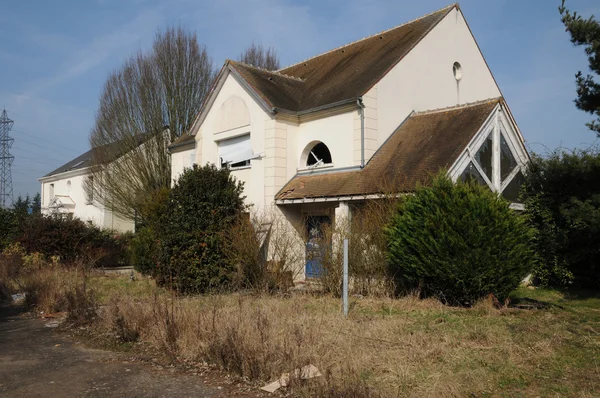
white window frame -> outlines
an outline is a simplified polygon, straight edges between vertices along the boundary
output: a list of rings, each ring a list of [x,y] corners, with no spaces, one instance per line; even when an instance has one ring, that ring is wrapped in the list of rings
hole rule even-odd
[[[501,195],[506,188],[512,181],[519,172],[524,173],[528,158],[525,149],[516,142],[516,131],[507,119],[501,106],[499,104],[490,115],[480,130],[475,136],[465,150],[450,169],[449,174],[453,181],[457,181],[471,162],[474,164],[476,169],[491,190]],[[492,179],[490,180],[476,159],[476,155],[490,134],[492,135]],[[517,164],[504,181],[501,181],[501,157],[500,136],[502,135]]]
[[[251,167],[251,160],[256,158],[261,155],[255,155],[252,149],[252,145],[251,134],[248,132],[243,134],[237,135],[233,137],[229,137],[226,139],[216,141],[217,147],[217,154],[218,158],[216,163],[222,168],[226,167],[232,170],[237,170]],[[228,141],[232,141],[233,140],[243,142],[247,141],[249,147],[245,149],[240,149],[241,152],[242,153],[236,156],[241,156],[240,159],[234,159],[230,161],[224,161],[221,150],[222,148],[222,144]],[[233,167],[232,164],[238,165]],[[240,140],[241,137],[244,140]]]

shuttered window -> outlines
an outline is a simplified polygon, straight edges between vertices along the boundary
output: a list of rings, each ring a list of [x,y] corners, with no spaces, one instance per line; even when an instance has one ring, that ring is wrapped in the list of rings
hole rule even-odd
[[[249,166],[250,164],[250,160],[253,156],[250,137],[250,133],[242,136],[236,137],[218,142],[218,148],[220,161],[222,167],[232,167],[230,168]]]

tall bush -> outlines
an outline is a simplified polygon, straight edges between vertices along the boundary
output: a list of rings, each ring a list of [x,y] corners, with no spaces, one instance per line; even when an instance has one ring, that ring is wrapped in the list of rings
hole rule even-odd
[[[453,183],[443,172],[434,178],[430,186],[419,186],[413,195],[406,196],[401,202],[387,230],[389,242],[389,265],[399,287],[407,291],[418,289],[423,296],[435,296],[450,304],[471,305],[477,300],[491,293],[503,301],[531,270],[535,261],[535,252],[532,244],[535,232],[526,222],[525,218],[509,209],[508,203],[487,188],[471,183]]]
[[[235,180],[228,169],[217,169],[214,165],[196,166],[183,172],[169,194],[168,207],[160,216],[158,235],[160,243],[159,266],[156,271],[158,283],[169,284],[183,293],[201,293],[214,289],[221,289],[230,285],[235,273],[235,266],[228,258],[224,250],[226,233],[244,209],[242,193],[243,184]]]
[[[143,274],[154,275],[156,270],[158,254],[158,232],[161,228],[161,218],[168,209],[170,188],[162,188],[148,196],[142,208],[140,216],[141,222],[136,227],[136,231],[130,246],[130,260],[135,269]]]
[[[534,275],[542,285],[564,286],[573,283],[577,285],[596,288],[600,286],[600,152],[596,148],[571,152],[557,151],[546,157],[534,156],[528,170],[522,194],[530,222],[539,232],[537,247],[542,260],[535,268]]]

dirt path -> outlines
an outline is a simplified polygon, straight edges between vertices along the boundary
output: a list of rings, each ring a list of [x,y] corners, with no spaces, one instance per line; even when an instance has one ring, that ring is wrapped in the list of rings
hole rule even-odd
[[[136,363],[129,363],[123,354],[87,348],[45,326],[45,321],[20,314],[17,308],[9,306],[0,306],[0,396],[15,397],[205,397],[222,397],[231,396],[232,391],[213,386],[208,386],[202,377],[163,370],[156,370],[147,365]]]

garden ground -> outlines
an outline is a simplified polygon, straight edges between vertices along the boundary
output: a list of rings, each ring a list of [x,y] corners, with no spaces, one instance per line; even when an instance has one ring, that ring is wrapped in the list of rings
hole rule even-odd
[[[187,397],[228,397],[238,395],[234,387],[214,377],[204,377],[142,363],[125,354],[90,348],[65,333],[57,333],[52,329],[45,326],[48,322],[23,312],[21,308],[13,306],[0,306],[0,396],[29,397],[71,397],[75,396],[98,397],[164,397],[168,396]]]
[[[358,397],[369,396],[563,396],[592,397],[600,390],[600,294],[591,292],[560,291],[522,288],[512,293],[509,305],[496,308],[490,299],[480,302],[472,308],[448,307],[434,300],[421,300],[412,296],[399,299],[352,297],[349,319],[341,317],[340,300],[331,296],[311,294],[262,295],[249,292],[181,298],[155,286],[152,280],[138,275],[133,281],[127,276],[91,274],[87,279],[87,291],[94,291],[99,303],[98,315],[87,328],[64,329],[69,333],[75,332],[89,344],[111,348],[125,353],[128,358],[144,357],[149,351],[161,354],[165,360],[181,369],[209,368],[229,373],[234,382],[251,388],[246,391],[254,395],[259,393],[258,387],[277,378],[283,373],[312,363],[323,373],[323,377],[309,380],[292,380],[290,388],[279,391],[296,396]],[[61,280],[64,271],[56,270],[52,279]]]

